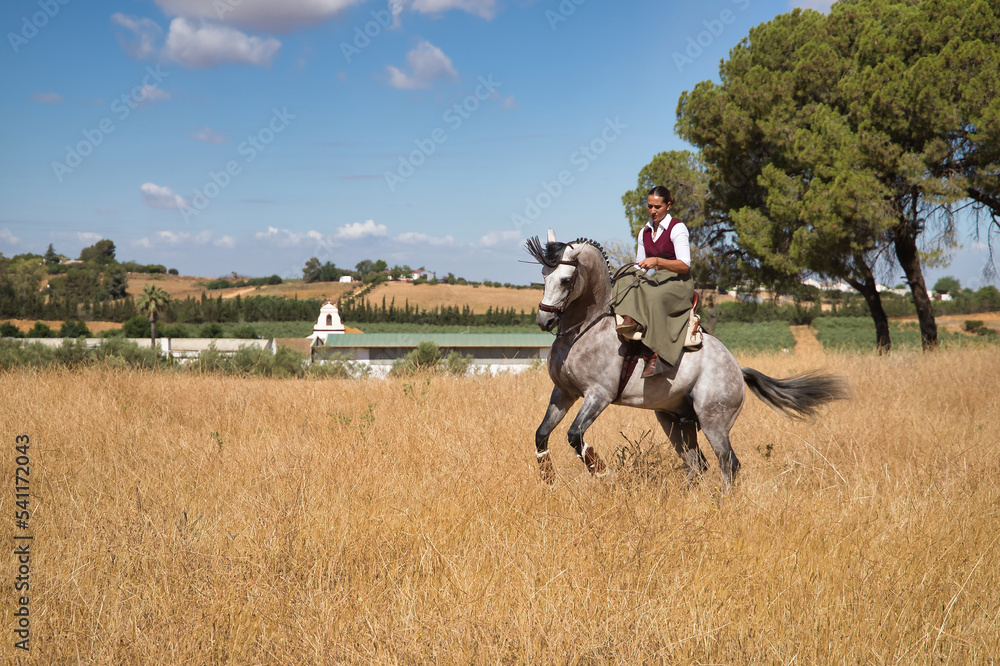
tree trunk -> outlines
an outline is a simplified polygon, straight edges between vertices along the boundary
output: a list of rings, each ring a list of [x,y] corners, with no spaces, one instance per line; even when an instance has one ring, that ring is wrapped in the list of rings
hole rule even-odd
[[[155,331],[155,318],[150,319],[151,327],[151,347],[155,349],[155,338],[156,340]]]
[[[922,346],[924,351],[931,351],[937,348],[938,344],[937,328],[930,298],[927,292],[921,266],[916,240],[916,234],[912,232],[910,225],[905,223],[895,230],[894,243],[897,257],[906,276],[914,301],[920,326]]]
[[[845,278],[846,282],[863,296],[869,308],[876,331],[876,348],[879,355],[888,355],[891,351],[891,342],[887,315],[882,307],[880,295],[877,290],[877,284],[868,266],[863,262],[856,260],[856,264],[863,275],[863,281],[851,278]]]

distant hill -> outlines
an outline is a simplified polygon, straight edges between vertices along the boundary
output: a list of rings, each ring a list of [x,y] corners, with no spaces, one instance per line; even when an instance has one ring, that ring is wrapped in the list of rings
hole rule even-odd
[[[408,300],[410,305],[425,309],[447,306],[469,306],[475,314],[485,313],[488,308],[501,309],[513,308],[517,311],[529,312],[536,307],[541,297],[541,290],[463,285],[435,284],[414,284],[402,282],[386,282],[377,286],[366,297],[372,304],[381,304],[384,297],[387,304],[395,300],[400,307]],[[165,290],[175,299],[200,298],[203,292],[212,297],[232,298],[236,296],[278,296],[303,299],[330,299],[334,301],[350,291],[358,291],[364,286],[359,283],[351,283],[287,281],[283,284],[210,290],[205,287],[213,278],[159,274],[129,273],[128,292],[133,295],[140,293],[147,284],[154,284]]]

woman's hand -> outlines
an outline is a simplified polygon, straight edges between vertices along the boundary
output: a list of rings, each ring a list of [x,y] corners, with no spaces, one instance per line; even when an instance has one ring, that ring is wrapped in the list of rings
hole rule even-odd
[[[659,270],[664,269],[672,271],[679,274],[683,274],[688,272],[690,268],[688,264],[676,259],[672,260],[659,257],[646,257],[637,265],[644,270],[654,269]]]
[[[655,269],[661,268],[659,264],[660,260],[658,257],[645,257],[642,261],[638,263],[638,266],[644,270]]]

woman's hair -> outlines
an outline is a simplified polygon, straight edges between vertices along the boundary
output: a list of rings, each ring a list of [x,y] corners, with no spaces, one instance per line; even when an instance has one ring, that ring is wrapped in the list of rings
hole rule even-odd
[[[662,198],[665,203],[673,203],[674,201],[670,192],[669,189],[662,185],[658,185],[649,190],[646,196],[654,196]]]

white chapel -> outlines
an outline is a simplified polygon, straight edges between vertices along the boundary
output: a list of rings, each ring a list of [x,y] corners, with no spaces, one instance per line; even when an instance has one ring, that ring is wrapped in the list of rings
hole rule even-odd
[[[338,309],[328,298],[321,307],[319,316],[311,334],[308,338],[311,341],[309,346],[320,346],[324,345],[327,335],[332,334],[345,334],[345,328],[341,321]]]

